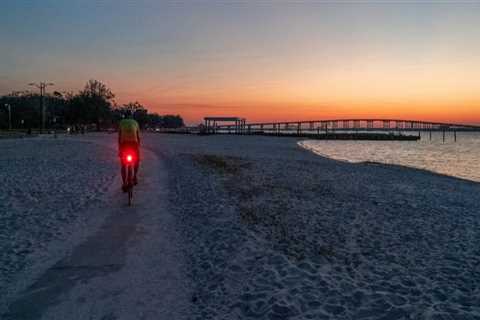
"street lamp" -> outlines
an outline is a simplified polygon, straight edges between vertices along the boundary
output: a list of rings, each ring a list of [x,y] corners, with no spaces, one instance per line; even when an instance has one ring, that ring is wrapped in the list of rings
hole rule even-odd
[[[45,90],[47,86],[52,86],[55,84],[50,82],[49,83],[45,82],[40,82],[38,83],[30,83],[27,85],[32,86],[33,86],[39,89],[40,89],[40,107],[42,114],[42,125],[41,130],[42,132],[45,130],[46,112],[44,104],[43,98],[45,94]]]
[[[9,104],[5,104],[5,106],[8,110],[9,118],[9,130],[13,129],[12,128],[11,117],[11,105]]]

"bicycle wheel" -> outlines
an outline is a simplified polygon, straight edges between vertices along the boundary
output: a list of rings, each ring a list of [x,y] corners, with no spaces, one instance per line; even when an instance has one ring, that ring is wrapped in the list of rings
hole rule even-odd
[[[133,185],[134,187],[133,180],[134,174],[133,170],[133,166],[129,165],[127,168],[127,175],[128,193],[128,206],[130,206],[132,205],[133,197]]]
[[[132,205],[133,195],[133,189],[131,186],[128,191],[128,206],[131,206]]]

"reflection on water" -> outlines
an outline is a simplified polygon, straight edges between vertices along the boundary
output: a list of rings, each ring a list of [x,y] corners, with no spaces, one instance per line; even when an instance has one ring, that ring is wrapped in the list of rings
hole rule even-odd
[[[457,134],[457,142],[454,142],[453,133],[447,133],[445,144],[441,133],[432,133],[432,141],[428,133],[423,133],[419,142],[388,141],[360,141],[310,140],[299,142],[303,146],[318,154],[339,160],[354,162],[371,161],[392,164],[397,164],[429,170],[480,182],[480,133],[462,132]]]

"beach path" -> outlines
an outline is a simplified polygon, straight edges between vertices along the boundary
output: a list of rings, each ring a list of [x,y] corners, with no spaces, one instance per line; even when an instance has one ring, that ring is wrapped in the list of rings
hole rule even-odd
[[[117,190],[120,185],[119,177],[112,186],[112,190],[109,194],[111,206],[107,213],[103,210],[97,214],[107,215],[103,225],[85,241],[74,247],[70,253],[45,272],[11,304],[5,319],[148,319],[157,318],[182,319],[186,311],[187,293],[182,272],[182,255],[177,246],[178,241],[173,224],[173,218],[167,209],[167,174],[160,159],[153,153],[146,150],[141,155],[145,158],[141,183],[135,191],[133,208],[126,205],[126,196]],[[110,141],[102,143],[112,145]]]

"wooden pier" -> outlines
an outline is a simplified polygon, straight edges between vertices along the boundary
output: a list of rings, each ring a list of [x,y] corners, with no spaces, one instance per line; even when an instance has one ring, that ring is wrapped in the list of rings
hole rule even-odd
[[[431,132],[442,132],[444,142],[446,133],[452,133],[456,141],[457,132],[469,131],[472,132],[480,132],[480,126],[460,124],[432,122],[425,121],[390,119],[347,119],[296,121],[282,122],[248,123],[243,118],[233,117],[221,118],[207,117],[205,121],[204,133],[209,134],[224,134],[257,135],[301,137],[320,139],[367,140],[419,140],[422,132],[429,132],[430,141],[432,136]],[[218,122],[223,122],[228,121],[235,122],[232,124],[224,124],[218,125]]]
[[[461,124],[431,122],[408,120],[384,119],[346,119],[328,120],[255,123],[247,123],[246,119],[238,117],[206,117],[204,124],[198,126],[184,127],[176,129],[159,129],[155,132],[187,134],[201,134],[205,135],[218,134],[249,135],[256,135],[286,137],[294,137],[314,139],[339,140],[386,140],[413,141],[421,139],[421,133],[428,133],[428,139],[432,141],[432,132],[441,132],[444,143],[448,134],[456,141],[458,132],[480,132],[480,126]]]

